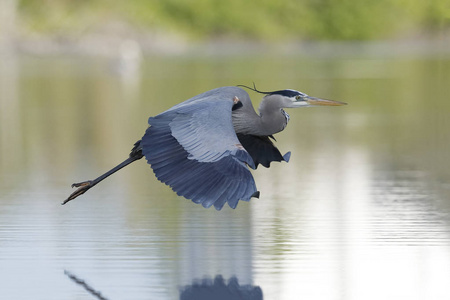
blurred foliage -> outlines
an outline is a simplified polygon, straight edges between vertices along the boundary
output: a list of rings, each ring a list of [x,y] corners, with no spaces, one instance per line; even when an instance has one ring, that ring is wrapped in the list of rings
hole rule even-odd
[[[47,33],[70,33],[88,30],[112,21],[124,21],[139,28],[171,31],[196,38],[232,37],[258,39],[282,39],[286,38],[307,39],[359,40],[390,37],[413,31],[435,31],[450,27],[450,0],[429,0],[425,1],[407,0],[300,0],[253,0],[249,1],[231,0],[224,1],[216,0],[133,0],[126,1],[112,0],[19,0],[19,18],[25,30]]]

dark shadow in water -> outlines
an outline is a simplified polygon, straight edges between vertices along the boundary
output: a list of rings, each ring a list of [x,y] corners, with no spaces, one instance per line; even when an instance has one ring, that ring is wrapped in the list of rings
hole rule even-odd
[[[262,290],[259,286],[245,285],[240,285],[237,278],[233,276],[226,283],[222,275],[217,275],[213,280],[209,278],[205,278],[201,280],[194,279],[192,285],[188,285],[180,288],[180,300],[259,300],[263,300],[263,295]],[[91,295],[100,300],[108,300],[101,293],[101,292],[95,289],[82,279],[76,276],[65,269],[64,274],[70,279],[77,284],[81,286]]]
[[[259,286],[245,285],[240,286],[237,277],[231,277],[226,284],[225,281],[221,275],[217,275],[213,280],[209,278],[198,280],[194,280],[192,285],[187,285],[180,289],[180,300],[212,300],[210,299],[219,300],[263,300],[263,295],[262,290]]]
[[[72,281],[81,286],[94,297],[100,300],[108,300],[100,292],[96,290],[83,280],[76,276],[70,272],[66,270],[65,269],[64,274],[69,277]]]

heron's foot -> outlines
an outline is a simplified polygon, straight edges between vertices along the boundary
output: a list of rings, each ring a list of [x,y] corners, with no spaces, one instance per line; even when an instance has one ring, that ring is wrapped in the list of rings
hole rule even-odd
[[[83,194],[87,191],[92,187],[95,186],[91,183],[94,183],[90,180],[82,182],[72,184],[72,188],[74,187],[78,187],[78,189],[71,194],[62,204],[63,205],[72,200]]]
[[[80,187],[89,186],[93,183],[91,182],[93,181],[90,180],[86,181],[78,183],[74,183],[70,186],[73,188],[76,187]]]

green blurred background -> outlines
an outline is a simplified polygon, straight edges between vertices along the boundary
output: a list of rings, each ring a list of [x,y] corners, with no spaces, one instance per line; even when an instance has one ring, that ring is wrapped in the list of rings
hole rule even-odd
[[[263,40],[293,39],[298,40],[362,40],[396,38],[403,36],[414,36],[425,33],[429,35],[450,28],[450,2],[446,0],[381,0],[377,1],[365,0],[297,0],[253,0],[249,1],[231,0],[226,1],[214,0],[134,0],[130,1],[106,0],[46,0],[42,1],[28,0],[15,1],[4,0],[12,4],[2,4],[14,6],[18,31],[25,36],[32,34],[57,35],[78,35],[97,30],[105,24],[119,22],[139,31],[150,31],[166,32],[189,39],[206,39],[227,37],[240,39]]]

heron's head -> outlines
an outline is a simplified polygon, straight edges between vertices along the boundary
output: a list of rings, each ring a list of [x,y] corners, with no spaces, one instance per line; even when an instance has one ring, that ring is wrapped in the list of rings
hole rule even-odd
[[[335,106],[346,105],[346,103],[337,101],[322,99],[310,96],[304,93],[295,90],[289,89],[284,90],[280,90],[271,92],[263,92],[266,94],[265,98],[271,98],[270,100],[279,104],[283,108],[309,107],[312,106]]]
[[[346,105],[347,103],[338,101],[330,100],[323,99],[310,96],[302,92],[295,90],[290,89],[280,90],[269,92],[257,90],[255,84],[253,88],[243,85],[237,85],[243,87],[250,89],[254,91],[265,95],[262,103],[269,106],[273,108],[279,107],[280,108],[294,108],[299,107],[322,106],[337,106]]]

